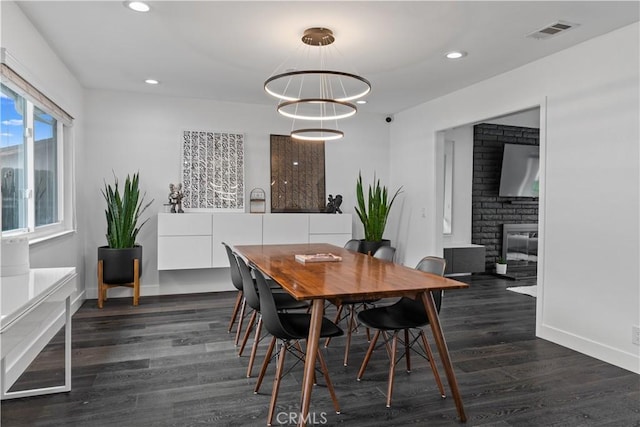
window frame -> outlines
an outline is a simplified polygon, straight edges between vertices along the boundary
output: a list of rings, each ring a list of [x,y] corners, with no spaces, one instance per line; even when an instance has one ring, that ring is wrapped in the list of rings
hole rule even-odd
[[[27,202],[27,217],[26,228],[0,231],[2,237],[7,237],[19,235],[26,235],[31,243],[36,243],[70,233],[75,231],[73,225],[73,211],[67,207],[71,205],[67,199],[69,193],[65,187],[65,179],[72,166],[65,164],[65,147],[68,143],[68,131],[71,126],[64,123],[65,118],[61,117],[49,107],[37,101],[9,79],[3,78],[0,84],[6,87],[24,99],[26,106],[26,113],[22,129],[25,133],[26,176],[28,197]],[[36,107],[56,119],[56,165],[57,169],[56,178],[57,187],[56,191],[57,221],[52,223],[36,226],[35,197],[35,134],[34,111]]]

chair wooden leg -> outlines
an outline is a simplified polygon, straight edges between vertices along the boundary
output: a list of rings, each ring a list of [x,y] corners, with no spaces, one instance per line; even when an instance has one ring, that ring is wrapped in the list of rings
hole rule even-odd
[[[380,330],[376,330],[372,340],[366,353],[359,371],[357,376],[357,380],[360,381],[363,376],[365,371],[374,349],[377,341],[381,332]]]
[[[395,331],[393,335],[392,342],[391,352],[390,365],[388,385],[387,398],[386,407],[391,407],[391,403],[393,388],[394,376],[396,359],[396,355],[398,335],[398,331]]]
[[[421,334],[424,348],[430,363],[436,382],[441,393],[441,398],[446,398],[446,394],[440,377],[431,351],[430,346],[423,331],[421,329]]]
[[[248,340],[248,338],[252,331],[255,324],[257,315],[257,311],[253,309],[251,316],[247,325],[247,328],[243,337],[240,349],[238,355],[239,357],[242,356],[245,347]]]
[[[98,308],[101,309],[103,308],[104,291],[103,274],[103,260],[99,260],[98,263],[97,271],[98,283]]]
[[[238,321],[238,325],[235,337],[234,345],[237,346],[239,342],[241,332],[245,314],[246,306],[246,298],[243,298],[242,302]]]
[[[387,331],[382,331],[383,338],[385,341],[385,350],[387,351],[387,355],[389,359],[392,357],[390,341]]]
[[[260,341],[261,330],[262,326],[262,316],[260,313],[256,327],[255,335],[248,366],[247,371],[247,378],[251,377],[251,373],[255,358],[259,341]]]
[[[139,304],[140,292],[140,276],[139,278],[140,260],[138,259],[134,259],[134,271],[133,294],[133,306],[138,306]]]
[[[405,351],[406,364],[407,368],[407,373],[411,372],[410,351],[409,331],[410,330],[406,329],[404,331]]]
[[[277,341],[276,337],[272,337],[263,362],[254,390],[254,393],[257,394],[258,393],[265,374],[268,366],[270,362],[271,357]]]
[[[325,380],[328,389],[335,408],[336,414],[340,414],[341,410],[337,399],[333,385],[330,379],[326,362],[324,358],[320,349],[318,349],[317,358],[320,364]]]
[[[340,304],[337,309],[337,313],[335,318],[334,323],[337,324],[339,323],[341,314],[343,309],[343,305],[341,304]],[[324,343],[325,348],[327,348],[331,340],[331,337],[328,337],[325,341],[325,345]]]
[[[355,324],[355,308],[353,304],[348,307],[349,313],[349,319],[347,327],[347,333],[345,346],[345,350],[343,364],[346,367],[348,363],[348,359],[351,340],[352,336],[352,332],[354,328]]]
[[[274,413],[282,375],[284,370],[284,366],[285,356],[287,351],[286,349],[288,344],[284,341],[280,346],[278,357],[278,360],[272,393],[271,400],[268,413],[267,424],[269,426],[271,426]]]
[[[236,300],[232,314],[228,328],[228,333],[230,333],[236,320],[240,307],[242,300],[243,295],[242,291],[238,291]]]

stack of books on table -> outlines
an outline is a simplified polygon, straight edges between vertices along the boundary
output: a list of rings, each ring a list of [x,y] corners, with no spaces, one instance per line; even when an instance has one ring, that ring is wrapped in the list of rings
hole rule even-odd
[[[295,260],[303,263],[324,262],[334,262],[341,261],[342,257],[335,255],[331,253],[323,253],[319,254],[299,254],[295,255]]]

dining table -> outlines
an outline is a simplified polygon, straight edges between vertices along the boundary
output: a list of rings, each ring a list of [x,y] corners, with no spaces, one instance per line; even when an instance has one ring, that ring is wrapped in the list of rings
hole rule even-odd
[[[253,245],[234,245],[235,251],[249,261],[252,265],[271,278],[296,299],[311,301],[311,320],[308,335],[300,402],[299,425],[305,426],[308,418],[321,325],[326,300],[338,305],[343,300],[403,297],[420,298],[424,304],[434,339],[457,411],[460,421],[466,422],[466,415],[444,335],[431,292],[467,288],[468,284],[445,277],[420,271],[400,264],[378,259],[368,255],[347,250],[335,245],[320,243],[301,244]],[[325,256],[317,257],[323,261],[318,262],[297,260],[295,255],[312,255],[331,254],[335,257]]]

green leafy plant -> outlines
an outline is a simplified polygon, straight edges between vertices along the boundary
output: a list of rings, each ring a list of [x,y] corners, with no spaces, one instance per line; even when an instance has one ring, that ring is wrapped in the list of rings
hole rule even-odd
[[[507,262],[504,258],[500,257],[497,257],[496,263],[499,264],[507,264]]]
[[[138,222],[142,213],[150,206],[153,200],[143,206],[146,193],[140,196],[139,181],[139,174],[136,173],[131,177],[127,175],[122,193],[120,191],[117,177],[114,176],[114,184],[113,186],[105,182],[105,187],[102,193],[107,204],[105,212],[107,223],[107,240],[109,248],[134,248],[138,232],[148,219],[144,221],[138,226]]]
[[[355,209],[363,225],[366,241],[381,241],[386,226],[388,215],[397,195],[401,193],[402,187],[399,188],[389,200],[387,187],[380,185],[380,181],[374,177],[374,184],[368,186],[368,196],[366,202],[365,199],[361,173],[359,173],[357,184],[356,193],[358,205]]]

